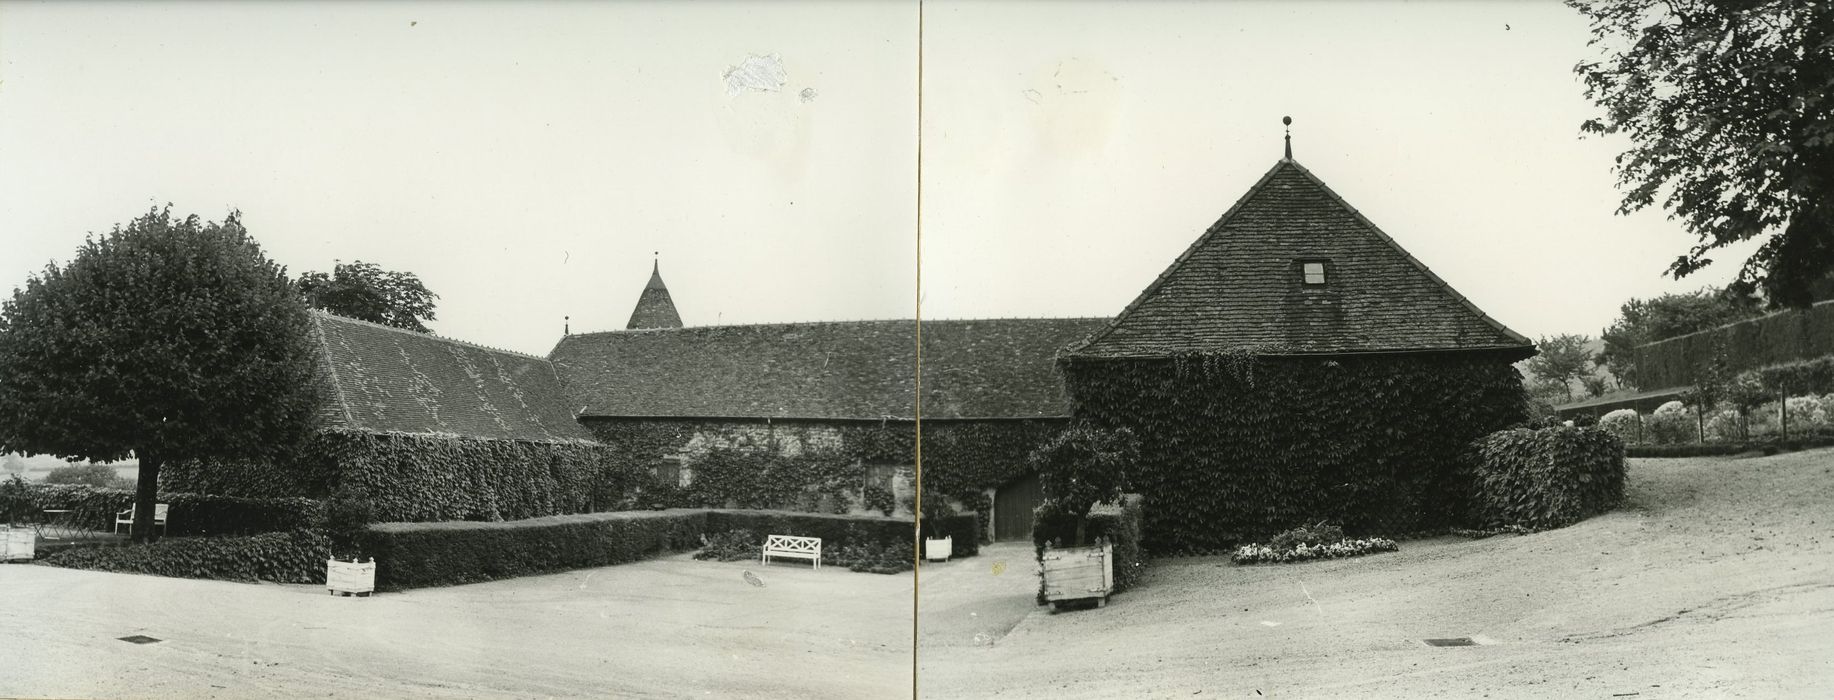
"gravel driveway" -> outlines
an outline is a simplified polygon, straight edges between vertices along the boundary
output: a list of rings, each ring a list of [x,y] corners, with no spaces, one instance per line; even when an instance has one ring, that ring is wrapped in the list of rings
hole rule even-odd
[[[1762,458],[1631,460],[1626,508],[1558,531],[1478,540],[1451,538],[1404,542],[1399,553],[1305,564],[1238,567],[1218,557],[1156,559],[1143,587],[1117,597],[1104,609],[1055,614],[1029,607],[1008,631],[989,641],[937,609],[920,644],[920,689],[923,697],[1179,697],[1560,697],[1834,697],[1834,451],[1823,450]],[[1479,646],[1428,648],[1421,639],[1473,636]],[[1008,593],[1009,602],[1029,604],[1029,590]]]

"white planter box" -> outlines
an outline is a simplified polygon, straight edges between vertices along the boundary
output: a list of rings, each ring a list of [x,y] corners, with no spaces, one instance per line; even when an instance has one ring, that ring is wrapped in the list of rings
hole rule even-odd
[[[940,539],[925,539],[925,554],[927,559],[931,561],[945,561],[952,556],[952,536]]]
[[[35,558],[35,546],[36,534],[33,530],[26,528],[6,528],[0,530],[0,561],[29,561]]]
[[[331,594],[338,594],[368,596],[373,592],[376,566],[374,561],[359,563],[334,560],[327,560],[327,587]]]

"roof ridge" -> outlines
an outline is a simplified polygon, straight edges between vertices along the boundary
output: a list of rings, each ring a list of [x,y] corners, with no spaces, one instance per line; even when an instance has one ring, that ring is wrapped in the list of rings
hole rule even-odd
[[[429,338],[442,342],[465,346],[487,351],[511,355],[536,360],[547,361],[546,358],[522,352],[489,346],[431,333],[424,333],[359,319],[343,316],[319,309],[310,309],[314,314],[339,321],[363,325],[422,338]]]
[[[562,339],[595,336],[668,332],[672,333],[700,330],[828,325],[860,325],[910,322],[914,323],[918,319],[904,318],[884,319],[824,320],[687,326],[676,328],[617,329],[568,334]],[[921,319],[923,323],[942,322],[1015,321],[1089,321],[1106,320],[1111,317],[1097,315],[1092,316],[1034,317],[1016,317],[930,318]]]

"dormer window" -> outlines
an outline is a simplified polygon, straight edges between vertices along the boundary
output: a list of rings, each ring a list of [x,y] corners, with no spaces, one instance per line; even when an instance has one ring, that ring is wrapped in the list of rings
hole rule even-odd
[[[1324,286],[1327,282],[1328,261],[1320,260],[1301,260],[1302,281],[1305,286],[1310,287]]]

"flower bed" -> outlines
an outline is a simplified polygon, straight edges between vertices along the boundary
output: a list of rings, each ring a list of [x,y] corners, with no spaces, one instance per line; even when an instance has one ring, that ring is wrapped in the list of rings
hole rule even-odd
[[[1361,539],[1347,539],[1339,542],[1313,545],[1301,543],[1290,549],[1279,549],[1267,544],[1255,544],[1245,545],[1237,549],[1232,556],[1234,563],[1242,565],[1265,563],[1288,563],[1320,559],[1352,557],[1381,552],[1398,551],[1398,543],[1389,539],[1373,537]]]

